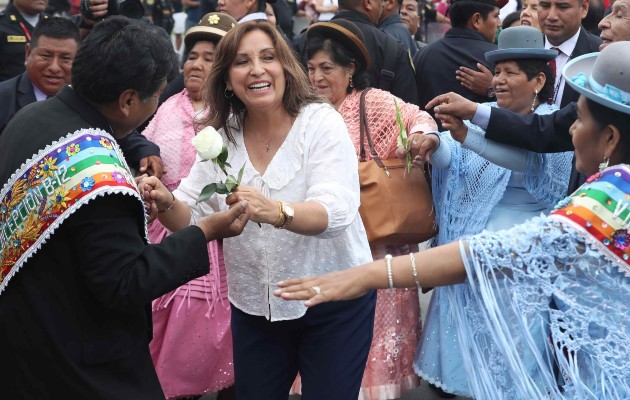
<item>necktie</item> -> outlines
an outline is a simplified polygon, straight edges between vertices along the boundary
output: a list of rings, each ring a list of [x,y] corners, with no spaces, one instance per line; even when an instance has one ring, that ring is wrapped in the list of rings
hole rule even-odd
[[[558,74],[556,70],[556,60],[555,58],[550,61],[549,60],[549,64],[552,69],[556,75],[556,81],[558,78]],[[562,52],[556,47],[551,47],[551,49],[557,51],[559,56],[559,54]]]

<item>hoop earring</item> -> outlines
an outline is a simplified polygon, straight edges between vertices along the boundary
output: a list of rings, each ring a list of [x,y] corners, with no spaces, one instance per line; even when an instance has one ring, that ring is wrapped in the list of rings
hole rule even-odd
[[[603,162],[599,164],[599,170],[600,172],[607,168],[608,168],[609,164],[609,157],[605,156],[604,155],[604,160]]]
[[[227,99],[231,99],[234,95],[234,92],[230,90],[226,87],[224,90],[224,95]],[[228,94],[229,92],[229,96]]]
[[[349,79],[349,88],[352,88],[350,89],[354,88],[352,76],[350,76]]]
[[[535,89],[534,93],[535,93],[530,110],[530,113],[533,113],[535,109],[537,97],[539,92],[538,89]]]

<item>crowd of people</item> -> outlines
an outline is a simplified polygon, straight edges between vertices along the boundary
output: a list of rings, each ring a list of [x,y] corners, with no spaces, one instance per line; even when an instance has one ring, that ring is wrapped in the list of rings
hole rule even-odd
[[[12,0],[0,14],[0,320],[0,340],[6,344],[0,363],[6,377],[1,389],[6,398],[193,399],[215,392],[218,399],[284,399],[296,393],[304,399],[396,400],[425,381],[439,397],[462,396],[481,399],[630,399],[630,392],[630,106],[630,0],[605,1],[596,33],[586,27],[590,0],[455,0],[426,4],[411,0],[317,0],[297,4],[288,0],[182,0],[83,0],[77,5],[41,0]],[[436,234],[427,242],[371,239],[362,218],[371,211],[362,202],[364,163],[376,162],[384,176],[391,173],[381,160],[398,160],[405,168],[425,170],[434,210],[421,218],[435,221]],[[442,38],[429,44],[422,42],[422,21],[430,17],[451,26]],[[292,15],[307,14],[310,24],[303,32],[293,32]],[[425,322],[421,320],[419,293],[432,292]]]

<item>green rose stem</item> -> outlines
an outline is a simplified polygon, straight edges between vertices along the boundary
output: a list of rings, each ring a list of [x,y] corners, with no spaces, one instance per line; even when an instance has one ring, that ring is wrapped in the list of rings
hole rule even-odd
[[[226,168],[232,166],[227,162],[228,152],[227,147],[223,147],[221,153],[216,158],[211,160],[213,163],[217,164],[224,174],[225,174],[226,178],[225,182],[212,183],[205,186],[202,190],[197,200],[197,204],[208,200],[214,193],[223,194],[230,194],[239,186],[243,175],[245,164],[240,168],[237,178],[229,174],[228,173]],[[260,228],[263,226],[259,223],[257,223]],[[202,161],[208,161],[207,159]]]
[[[395,98],[394,97],[394,102],[396,110],[396,123],[399,129],[399,134],[397,140],[398,145],[403,147],[404,149],[409,150],[409,145],[407,133],[406,128],[402,119],[402,115],[399,107]],[[407,151],[406,158],[406,170],[408,174],[411,169],[412,164],[411,153]]]

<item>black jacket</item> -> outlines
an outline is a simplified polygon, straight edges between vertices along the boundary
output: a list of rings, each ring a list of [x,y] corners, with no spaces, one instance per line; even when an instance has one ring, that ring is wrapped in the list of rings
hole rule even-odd
[[[364,36],[364,43],[370,55],[372,65],[368,71],[370,82],[370,86],[382,88],[380,74],[383,67],[385,55],[385,45],[390,38],[383,32],[373,25],[367,16],[358,12],[345,10],[337,13],[333,19],[345,19],[351,21],[360,29]],[[389,91],[396,96],[409,103],[417,104],[418,99],[418,95],[412,63],[409,54],[401,43],[396,42],[397,49],[396,54],[396,61],[394,64],[394,69],[395,77],[392,81]]]
[[[159,245],[147,245],[144,239],[144,213],[139,200],[123,195],[105,195],[84,205],[62,223],[32,258],[28,259],[0,295],[0,339],[4,347],[0,367],[3,372],[2,396],[8,399],[160,399],[164,398],[150,355],[148,344],[151,338],[151,301],[191,279],[208,273],[209,265],[206,243],[202,231],[196,226],[188,227],[166,238]],[[94,108],[66,87],[55,98],[29,105],[10,122],[0,140],[0,186],[4,185],[21,164],[49,144],[70,132],[89,127],[110,131],[108,123]]]
[[[492,108],[489,122],[485,137],[490,140],[503,143],[541,153],[549,153],[570,151],[574,150],[569,130],[577,118],[577,104],[573,102],[553,113],[545,115],[533,114],[526,115],[518,114],[499,108]],[[572,193],[583,183],[584,177],[575,170],[575,165],[573,165],[569,182],[567,193]]]
[[[26,72],[21,74],[3,82],[0,82],[0,135],[10,119],[22,108],[29,104],[36,102],[33,86]]]
[[[14,115],[24,107],[36,101],[33,85],[25,71],[23,74],[0,83],[0,137],[8,122],[12,119]],[[125,158],[131,167],[137,170],[141,159],[152,155],[160,156],[160,150],[158,146],[136,131],[118,142],[124,154]]]
[[[579,56],[599,51],[599,47],[602,42],[600,38],[588,32],[582,27],[580,27],[580,31],[576,45],[568,60],[570,60]],[[580,94],[568,85],[565,84],[560,106],[561,108],[566,106],[572,102],[577,102]]]
[[[0,11],[0,82],[19,75],[25,71],[25,45],[29,42],[34,27],[26,21],[12,3],[9,3],[5,10]],[[40,18],[48,18],[44,14],[40,14]]]
[[[416,53],[414,60],[415,64],[420,108],[424,109],[425,105],[436,96],[449,92],[455,92],[472,101],[482,103],[491,100],[485,96],[480,96],[462,86],[456,78],[455,72],[462,66],[477,70],[476,64],[480,63],[490,68],[489,64],[485,59],[484,54],[497,48],[493,43],[489,43],[482,34],[471,29],[461,28],[450,28],[443,38],[425,47]],[[433,110],[425,110],[433,116]],[[439,130],[441,130],[441,123],[437,121]]]

